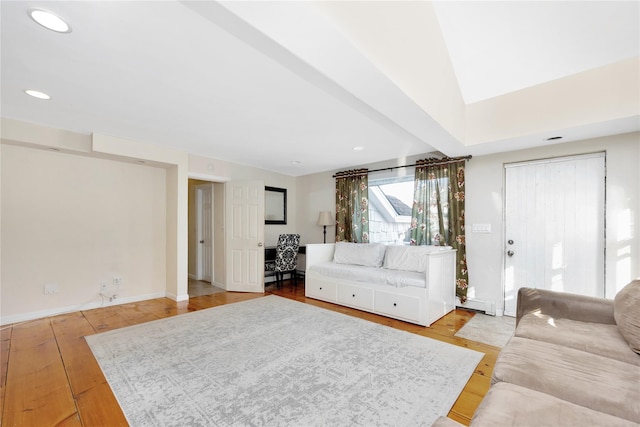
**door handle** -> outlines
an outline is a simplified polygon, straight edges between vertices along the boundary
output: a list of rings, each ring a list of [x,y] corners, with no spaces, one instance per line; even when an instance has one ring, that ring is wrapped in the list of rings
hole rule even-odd
[[[507,250],[507,254],[510,258],[511,257],[514,255],[514,252],[510,250],[508,252]]]
[[[204,242],[204,240],[200,240],[199,243],[203,244]]]
[[[263,244],[261,241],[259,244],[258,242],[258,247],[262,247],[263,245]]]

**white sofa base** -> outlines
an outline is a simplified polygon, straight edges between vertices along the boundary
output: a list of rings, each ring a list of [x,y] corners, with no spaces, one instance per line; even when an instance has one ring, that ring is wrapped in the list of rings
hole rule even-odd
[[[455,250],[439,251],[428,254],[427,267],[425,274],[425,288],[409,286],[399,288],[325,276],[310,269],[316,263],[332,261],[335,244],[307,244],[306,249],[306,267],[305,296],[389,317],[424,326],[428,326],[455,308]]]

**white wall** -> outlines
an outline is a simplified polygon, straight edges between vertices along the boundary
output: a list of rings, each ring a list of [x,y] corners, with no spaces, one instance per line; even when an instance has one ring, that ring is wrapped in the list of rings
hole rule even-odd
[[[189,155],[189,176],[203,180],[207,180],[216,182],[234,180],[258,180],[264,182],[264,186],[283,188],[287,189],[287,225],[265,225],[265,246],[276,246],[279,234],[288,233],[299,233],[296,212],[296,207],[299,203],[297,197],[297,181],[295,177],[285,175],[257,168],[194,155]],[[223,233],[218,235],[223,237]]]
[[[502,277],[503,261],[503,167],[505,163],[601,151],[607,151],[607,225],[606,258],[608,297],[612,297],[623,286],[633,278],[640,276],[640,161],[640,133],[632,133],[602,138],[587,140],[492,155],[474,157],[466,165],[466,194],[467,254],[470,282],[470,294],[474,298],[485,301],[493,301],[499,311],[503,305]],[[298,197],[298,228],[306,238],[304,243],[322,243],[322,229],[315,224],[319,210],[335,211],[334,205],[335,183],[332,172],[297,177]],[[371,169],[414,163],[417,158],[431,157],[427,154],[371,165],[354,165],[354,167],[367,167]],[[470,232],[472,223],[491,224],[492,234],[475,234]],[[333,242],[335,229],[331,228],[327,233],[327,242]],[[401,169],[387,174],[400,173]]]
[[[226,289],[226,259],[224,239],[220,236],[224,236],[224,216],[225,208],[224,204],[225,188],[223,183],[214,183],[214,198],[213,202],[214,220],[214,236],[218,236],[218,238],[214,238],[214,247],[213,251],[214,257],[214,275],[213,282],[219,287]]]
[[[162,207],[153,211],[153,216],[165,219],[164,229],[160,234],[154,233],[157,238],[164,238],[164,244],[158,240],[154,248],[162,247],[164,251],[163,276],[157,283],[165,283],[162,292],[150,294],[143,289],[135,288],[136,282],[128,282],[134,287],[133,296],[120,291],[120,297],[116,301],[103,303],[114,304],[163,296],[179,301],[188,299],[187,288],[187,179],[188,154],[182,152],[135,141],[122,139],[96,134],[88,135],[2,118],[2,144],[44,151],[50,153],[54,151],[61,156],[73,156],[79,165],[85,165],[87,161],[108,160],[123,165],[161,169],[164,177],[164,203]],[[11,317],[2,317],[0,321],[4,323],[40,317],[83,308],[91,308],[101,303],[91,301],[78,305],[70,305],[73,301],[61,297],[56,300],[50,297],[45,310],[35,311],[25,311]],[[70,197],[75,194],[52,188],[52,197],[57,194],[61,199],[59,203],[65,203],[67,193]],[[21,306],[23,300],[3,299],[2,304],[14,307]],[[16,284],[7,285],[0,280],[0,289],[3,293]],[[116,168],[105,174],[105,183],[111,174],[118,175],[121,171]],[[7,183],[4,169],[3,188],[13,188],[14,182]],[[47,170],[49,175],[55,175],[58,170],[50,170],[43,164],[41,170]],[[6,229],[12,227],[8,222],[3,220],[2,231],[6,233]],[[6,205],[1,205],[0,211],[6,211]],[[2,270],[2,281],[7,275]],[[34,219],[47,222],[39,217]],[[77,166],[80,170],[86,166]],[[97,276],[103,273],[95,271]],[[106,281],[114,281],[112,277]],[[3,253],[2,261],[6,258]]]
[[[92,308],[104,303],[98,299],[99,282],[112,282],[113,276],[123,277],[124,283],[119,298],[111,304],[166,296],[179,301],[187,299],[187,276],[188,276],[188,175],[198,175],[204,180],[215,182],[214,210],[220,220],[214,232],[220,236],[224,235],[223,215],[224,182],[232,179],[261,180],[266,185],[288,189],[288,225],[265,225],[265,245],[275,245],[280,233],[296,232],[296,178],[246,166],[192,155],[135,141],[125,140],[104,135],[87,135],[2,118],[2,150],[0,150],[2,172],[0,182],[2,183],[0,217],[3,225],[0,265],[4,264],[5,268],[0,270],[1,324],[51,315],[72,310]],[[57,200],[61,206],[82,204],[74,198],[79,188],[84,189],[78,182],[62,184],[48,177],[55,176],[61,179],[76,177],[71,171],[77,171],[81,183],[85,173],[99,173],[106,192],[113,191],[112,197],[129,197],[127,192],[140,190],[136,196],[142,201],[151,198],[153,209],[138,209],[133,213],[128,207],[139,205],[128,200],[122,204],[126,207],[117,212],[131,215],[130,217],[111,215],[104,227],[93,230],[78,222],[78,227],[85,227],[85,241],[91,241],[94,234],[99,242],[104,233],[119,239],[119,232],[107,233],[112,228],[130,227],[140,222],[154,226],[152,246],[138,250],[138,240],[119,240],[115,244],[124,246],[106,247],[114,253],[130,254],[127,266],[117,265],[105,274],[102,265],[84,261],[100,254],[103,246],[99,247],[94,253],[91,246],[74,260],[80,264],[81,278],[70,279],[67,276],[72,269],[68,264],[60,267],[67,274],[60,279],[47,266],[35,280],[28,276],[40,267],[18,270],[11,267],[15,260],[24,260],[33,257],[25,248],[21,253],[14,249],[25,243],[19,242],[12,230],[14,221],[21,216],[11,211],[14,196],[7,196],[11,191],[25,190],[15,175],[22,170],[18,163],[25,159],[1,155],[3,152],[26,150],[35,156],[48,155],[60,160],[61,163],[37,161],[37,173],[48,192],[45,194]],[[133,170],[136,178],[140,170],[154,170],[162,175],[156,184],[161,186],[160,193],[148,188],[138,188],[136,185],[117,190],[108,183],[121,183],[121,178],[132,176],[124,171]],[[214,271],[216,284],[224,286],[224,248],[219,238],[214,247]],[[138,265],[136,258],[140,254],[140,268],[147,268],[146,256],[154,256],[160,250],[163,256],[159,269],[142,274],[128,265]],[[61,214],[60,217],[40,216],[32,218],[39,225],[57,221],[75,231],[73,224],[78,218]],[[44,282],[56,282],[60,291],[43,299]],[[109,196],[83,190],[79,193],[107,201]],[[98,224],[103,211],[94,212],[89,209],[86,218],[92,218]],[[17,287],[34,280],[28,293],[18,292]],[[134,231],[121,239],[138,235]],[[97,280],[94,277],[99,277],[96,285],[86,283]],[[111,165],[110,169],[93,165]],[[154,227],[161,222],[163,225],[161,230]]]
[[[318,217],[320,211],[329,211],[333,213],[335,220],[335,180],[332,176],[339,171],[335,170],[297,177],[298,203],[296,212],[298,228],[302,236],[302,243],[323,243],[323,228],[316,225]],[[435,156],[430,153],[421,154],[367,165],[355,165],[344,170],[365,167],[371,170],[413,164],[416,160]],[[388,171],[376,172],[375,178],[382,178],[402,176],[409,174],[413,175],[413,168],[401,168]],[[335,243],[335,227],[327,227],[327,243]]]
[[[640,97],[640,59],[636,57],[605,66],[593,69],[542,84],[471,104],[466,106],[466,135],[465,143],[469,146],[482,143],[529,136],[530,140],[536,141],[533,135],[539,135],[540,142],[546,137],[563,134],[556,129],[569,129],[594,123],[613,121],[635,124],[639,113]]]
[[[146,143],[93,133],[91,137],[91,155],[109,158],[119,161],[141,163],[166,168],[166,246],[166,296],[177,301],[182,301],[188,299],[188,193],[188,153]],[[32,132],[23,132],[25,137],[29,137]]]
[[[296,208],[296,214],[299,232],[301,235],[301,244],[318,243],[323,243],[323,227],[317,225],[318,216],[320,211],[328,211],[332,212],[335,220],[335,180],[332,176],[332,172],[321,173],[303,176],[297,178],[297,193],[298,204]],[[327,227],[327,243],[335,243],[335,227]]]
[[[179,300],[186,296],[188,229],[188,197],[187,175],[218,182],[229,180],[261,180],[266,185],[288,189],[288,225],[265,225],[265,245],[275,245],[279,233],[300,232],[303,243],[322,243],[322,228],[316,225],[318,212],[335,210],[335,182],[331,171],[297,178],[233,163],[181,153],[108,137],[79,135],[15,122],[3,118],[3,143],[20,139],[22,146],[3,144],[0,148],[1,221],[0,280],[2,323],[44,316],[53,312],[96,305],[100,281],[111,281],[115,274],[125,279],[118,302],[166,295]],[[631,278],[640,275],[640,240],[638,236],[640,217],[640,136],[635,133],[507,153],[476,157],[467,164],[467,224],[491,223],[492,234],[467,234],[471,288],[474,298],[502,303],[502,193],[503,163],[607,150],[607,282],[611,295]],[[426,154],[368,165],[372,169],[415,163],[416,159],[431,156]],[[220,247],[216,245],[215,274],[224,274],[224,256],[219,256]],[[60,291],[53,295],[44,295],[43,285],[50,282],[58,283]],[[216,184],[215,210],[220,208],[225,184]],[[407,173],[406,168],[377,174],[377,176]],[[335,229],[328,226],[327,241],[333,243]],[[215,232],[222,235],[224,225],[222,221]],[[149,159],[144,166],[136,159]],[[48,151],[47,146],[63,151]]]
[[[637,162],[640,151],[640,133],[627,134],[555,145],[546,147],[485,156],[474,157],[466,166],[466,194],[467,254],[471,297],[482,300],[495,301],[498,309],[502,308],[502,277],[504,246],[503,203],[503,165],[507,163],[602,151],[607,153],[606,214],[606,278],[607,296],[612,298],[621,287],[640,274],[640,231],[637,226],[640,222],[640,175]],[[492,234],[476,234],[469,232],[473,223],[492,224]],[[628,213],[630,222],[622,222]]]
[[[166,275],[166,170],[161,168],[14,145],[1,144],[2,199],[1,212],[2,243],[1,260],[2,324],[71,309],[88,308],[104,303],[98,293],[101,282],[112,282],[114,276],[122,277],[118,301],[136,300],[165,295]],[[44,295],[44,283],[57,283],[59,293]]]

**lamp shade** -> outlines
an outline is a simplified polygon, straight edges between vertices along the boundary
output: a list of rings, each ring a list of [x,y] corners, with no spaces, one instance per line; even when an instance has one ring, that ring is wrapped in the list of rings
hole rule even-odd
[[[335,224],[331,212],[327,211],[321,211],[318,218],[317,225],[322,226],[330,226]]]

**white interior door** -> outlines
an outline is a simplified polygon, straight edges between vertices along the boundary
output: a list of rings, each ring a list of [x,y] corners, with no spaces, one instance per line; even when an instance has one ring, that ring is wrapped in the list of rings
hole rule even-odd
[[[552,290],[603,297],[605,280],[605,153],[592,154],[505,165],[505,315],[515,315],[518,289],[524,287]]]
[[[264,200],[264,183],[260,181],[231,181],[226,184],[226,223],[225,236],[227,256],[226,261],[226,285],[228,291],[264,292]]]
[[[197,248],[197,279],[205,281],[212,282],[213,276],[213,241],[214,237],[213,226],[213,184],[204,184],[196,187],[196,194],[197,236],[198,241]]]

